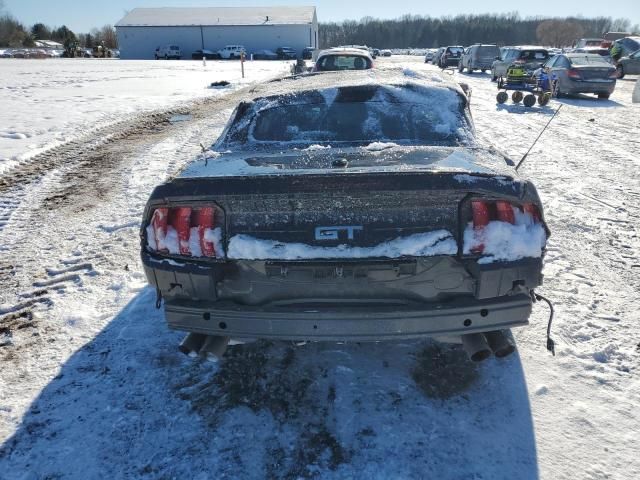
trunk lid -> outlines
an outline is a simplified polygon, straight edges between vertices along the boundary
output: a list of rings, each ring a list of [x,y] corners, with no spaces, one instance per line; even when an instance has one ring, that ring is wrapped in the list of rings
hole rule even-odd
[[[388,147],[378,151],[368,151],[361,149],[326,149],[306,151],[286,151],[279,155],[258,153],[223,155],[218,158],[196,162],[170,183],[162,185],[155,190],[151,200],[175,202],[213,201],[225,211],[225,239],[242,236],[278,242],[299,243],[316,247],[374,247],[398,238],[418,234],[441,233],[430,237],[435,243],[448,238],[460,245],[461,233],[467,220],[460,219],[460,203],[471,193],[521,201],[528,193],[527,182],[516,179],[513,167],[507,165],[505,157],[493,150],[457,148]]]

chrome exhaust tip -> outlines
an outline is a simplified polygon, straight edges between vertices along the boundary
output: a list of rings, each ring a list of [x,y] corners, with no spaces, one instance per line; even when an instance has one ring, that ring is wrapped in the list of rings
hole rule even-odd
[[[190,356],[194,356],[198,354],[206,340],[207,336],[203,334],[193,333],[188,333],[179,345],[179,350],[186,355]]]
[[[474,362],[480,362],[486,360],[492,355],[492,351],[483,334],[479,333],[471,334],[462,335],[461,338],[463,347],[469,358]]]
[[[508,356],[515,352],[516,347],[510,338],[504,333],[509,331],[508,330],[494,331],[483,333],[489,346],[497,358],[503,358]]]
[[[213,361],[220,361],[222,358],[226,350],[230,340],[230,337],[224,336],[207,336],[199,352],[203,356],[208,360]]]

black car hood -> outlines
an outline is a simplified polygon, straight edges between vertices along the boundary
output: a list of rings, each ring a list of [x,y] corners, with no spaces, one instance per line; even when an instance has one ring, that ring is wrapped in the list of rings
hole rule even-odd
[[[516,174],[512,160],[493,148],[401,146],[393,144],[373,143],[365,147],[342,148],[315,146],[304,149],[285,149],[278,151],[205,152],[200,158],[186,166],[178,176],[184,178],[277,175],[298,175],[328,173],[367,173],[420,172],[474,174],[485,176],[505,176],[513,178]]]

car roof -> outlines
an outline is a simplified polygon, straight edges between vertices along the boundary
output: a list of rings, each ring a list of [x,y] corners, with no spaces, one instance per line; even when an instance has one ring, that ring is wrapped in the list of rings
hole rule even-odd
[[[448,89],[466,98],[461,86],[453,81],[438,73],[417,72],[406,68],[391,68],[380,70],[371,69],[365,70],[333,71],[292,76],[274,80],[256,85],[250,91],[250,100],[279,95],[288,95],[310,91],[335,88],[382,85],[399,87],[400,86],[416,85],[425,88]]]
[[[344,54],[362,56],[366,57],[371,58],[369,53],[365,50],[355,48],[341,47],[335,47],[328,49],[324,50],[319,53],[319,57],[327,55],[333,55]]]
[[[598,54],[586,53],[588,52],[582,53],[578,52],[576,53],[568,53],[562,54],[565,56],[570,59],[575,58],[595,58],[602,59],[602,56]]]
[[[544,47],[538,46],[529,45],[526,45],[522,46],[512,46],[507,48],[511,48],[521,50],[539,50],[548,51],[549,49]]]

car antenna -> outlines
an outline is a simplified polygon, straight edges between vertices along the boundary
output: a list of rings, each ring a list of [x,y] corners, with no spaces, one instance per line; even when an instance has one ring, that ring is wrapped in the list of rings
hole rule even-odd
[[[201,148],[202,157],[205,163],[205,168],[208,164],[208,157],[206,154],[206,148],[201,141],[199,144]]]
[[[516,172],[522,164],[526,159],[528,155],[532,149],[536,144],[551,122],[556,116],[564,104],[560,104],[560,105],[556,110],[551,118],[547,123],[540,133],[531,146],[518,163],[515,168]]]

